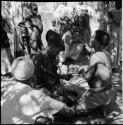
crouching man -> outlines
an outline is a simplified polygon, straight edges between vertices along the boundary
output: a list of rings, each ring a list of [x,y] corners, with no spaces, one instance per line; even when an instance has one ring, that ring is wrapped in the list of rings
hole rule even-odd
[[[31,87],[33,83],[34,80],[33,79],[34,71],[35,67],[33,63],[29,58],[25,57],[20,57],[16,59],[15,59],[12,65],[12,69],[13,79],[10,83],[8,87],[6,87],[6,91],[3,94],[1,98],[1,124],[34,124],[37,117],[41,116],[40,119],[40,123],[46,123],[46,120],[44,120],[45,117],[52,118],[53,114],[58,113],[59,111],[59,113],[67,118],[73,118],[73,114],[74,114],[73,110],[70,108],[65,104],[52,98],[48,95],[48,91],[44,88],[39,88],[41,89],[37,90]]]
[[[88,70],[85,73],[80,71],[80,73],[83,73],[83,75],[87,81],[90,87],[90,89],[85,96],[83,100],[82,98],[79,102],[78,100],[78,104],[74,105],[73,108],[76,112],[76,115],[81,115],[93,110],[94,109],[100,107],[106,107],[112,100],[113,102],[114,92],[115,92],[112,86],[111,79],[112,74],[111,65],[111,59],[109,54],[106,50],[106,48],[109,43],[109,36],[106,32],[99,30],[98,29],[95,33],[95,36],[93,41],[91,41],[91,48],[92,46],[95,50],[95,52],[90,58],[90,62]]]
[[[65,86],[61,83],[60,79],[71,80],[69,79],[73,77],[72,76],[71,74],[61,75],[57,73],[58,68],[57,64],[58,65],[59,60],[57,60],[57,59],[59,52],[64,51],[65,49],[64,43],[60,35],[57,33],[51,30],[48,30],[46,34],[47,46],[45,50],[37,54],[32,56],[32,59],[35,66],[36,67],[34,73],[35,78],[36,82],[39,87],[44,87],[48,89],[51,94],[51,98],[52,97],[56,99],[60,100],[64,102],[70,106],[77,100],[77,92],[74,91],[68,88],[64,87]],[[69,99],[69,95],[71,95],[70,97]]]

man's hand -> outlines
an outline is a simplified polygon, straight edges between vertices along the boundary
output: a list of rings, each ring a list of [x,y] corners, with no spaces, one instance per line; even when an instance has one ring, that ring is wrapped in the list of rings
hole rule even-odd
[[[67,80],[68,81],[72,78],[72,74],[66,74],[68,75],[63,75],[63,79]]]
[[[112,23],[114,21],[111,19],[106,19],[107,24],[108,23]]]
[[[84,69],[81,69],[79,72],[80,76],[81,75],[85,78],[86,77],[86,73]]]

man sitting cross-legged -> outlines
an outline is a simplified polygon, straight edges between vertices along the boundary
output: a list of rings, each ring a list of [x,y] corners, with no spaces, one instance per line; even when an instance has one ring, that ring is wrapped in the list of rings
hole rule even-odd
[[[93,41],[91,41],[91,48],[92,46],[95,50],[95,53],[91,55],[90,60],[89,68],[88,68],[87,72],[80,71],[80,73],[84,73],[83,75],[87,81],[90,87],[90,89],[84,97],[84,99],[81,99],[77,104],[73,106],[73,108],[76,112],[76,115],[81,115],[93,110],[94,109],[98,107],[104,106],[102,107],[104,107],[108,105],[112,100],[114,96],[115,92],[112,86],[111,79],[112,74],[111,65],[111,59],[109,54],[106,50],[106,46],[108,45],[109,41],[109,36],[106,32],[99,30],[98,29],[95,33],[95,36]]]

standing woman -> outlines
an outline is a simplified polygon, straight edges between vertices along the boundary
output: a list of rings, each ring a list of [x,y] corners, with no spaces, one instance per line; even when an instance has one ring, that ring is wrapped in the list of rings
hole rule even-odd
[[[6,20],[3,19],[1,15],[1,75],[6,75],[6,74],[11,72],[11,65],[13,61],[13,57],[11,52],[9,40],[8,35],[7,37],[6,26],[10,27],[9,26],[6,21]]]

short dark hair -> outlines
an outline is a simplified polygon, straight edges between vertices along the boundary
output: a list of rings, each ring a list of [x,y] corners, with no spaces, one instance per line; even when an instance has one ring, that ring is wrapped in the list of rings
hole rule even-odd
[[[109,44],[110,38],[109,34],[106,32],[102,30],[96,30],[95,33],[96,33],[95,38],[97,39],[99,43],[105,47]]]
[[[53,45],[57,47],[61,46],[63,51],[65,50],[64,42],[63,41],[61,36],[59,36],[61,35],[51,30],[48,30],[46,34],[46,38],[48,45]]]

